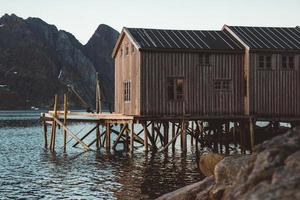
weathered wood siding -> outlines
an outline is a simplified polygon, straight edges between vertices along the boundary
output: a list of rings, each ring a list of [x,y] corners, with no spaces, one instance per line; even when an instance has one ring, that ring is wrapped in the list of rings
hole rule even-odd
[[[141,99],[140,114],[146,116],[165,116],[188,114],[195,116],[201,116],[208,115],[212,116],[229,115],[242,115],[244,111],[243,106],[244,85],[243,78],[243,54],[235,53],[210,53],[210,66],[201,66],[199,62],[200,53],[194,52],[187,53],[185,52],[160,52],[142,51],[141,56]],[[168,77],[184,77],[184,101],[169,101],[167,98],[167,88],[166,81]],[[214,79],[231,79],[231,91],[218,91],[214,89]]]
[[[115,112],[128,115],[139,115],[140,105],[140,63],[140,52],[135,48],[133,53],[132,50],[132,44],[128,37],[125,35],[122,41],[119,49],[116,55],[115,60]],[[125,101],[124,96],[124,81],[131,81],[130,101]],[[126,56],[126,46],[128,46],[128,53]],[[123,52],[122,54],[121,56],[121,52]]]
[[[258,116],[273,117],[299,117],[300,115],[300,54],[297,55],[295,61],[295,70],[282,69],[281,64],[281,58],[280,53],[272,54],[272,70],[260,69],[258,67],[258,61],[259,53],[250,53],[250,114]]]

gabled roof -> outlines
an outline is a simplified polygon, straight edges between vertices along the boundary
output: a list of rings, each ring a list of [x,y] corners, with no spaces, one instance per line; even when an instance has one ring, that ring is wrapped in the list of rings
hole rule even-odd
[[[300,50],[300,29],[296,27],[259,27],[237,26],[227,26],[225,25],[223,29],[232,31],[237,37],[251,49],[257,50],[261,49],[268,50]]]
[[[170,49],[183,50],[228,50],[232,51],[237,50],[242,50],[243,48],[234,38],[227,33],[220,31],[211,31],[189,30],[173,30],[155,29],[133,28],[125,28],[129,33],[133,39],[141,49],[162,49],[166,50]]]

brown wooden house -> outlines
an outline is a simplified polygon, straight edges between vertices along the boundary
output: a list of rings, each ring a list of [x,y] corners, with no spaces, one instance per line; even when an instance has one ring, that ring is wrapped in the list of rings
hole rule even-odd
[[[115,111],[122,114],[138,116],[190,116],[195,118],[208,116],[213,117],[248,116],[263,117],[300,117],[300,32],[299,28],[240,27],[225,25],[222,31],[165,30],[133,28],[124,28],[113,51],[113,57],[115,61]]]
[[[196,31],[174,30],[141,29],[135,28],[124,28],[115,47],[113,54],[115,61],[115,112],[128,115],[145,116],[177,116],[184,115],[195,116],[218,115],[242,115],[244,111],[243,108],[243,61],[244,51],[243,46],[227,33],[220,31]]]
[[[247,81],[247,88],[245,96],[245,114],[249,114],[253,116],[271,118],[277,117],[284,118],[300,117],[300,29],[296,27],[292,28],[268,27],[254,27],[228,26],[224,25],[223,31],[228,33],[235,37],[245,48],[244,76]]]

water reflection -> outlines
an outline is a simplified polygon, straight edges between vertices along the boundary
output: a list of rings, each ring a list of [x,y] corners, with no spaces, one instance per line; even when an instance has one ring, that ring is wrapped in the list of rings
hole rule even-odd
[[[41,128],[37,119],[38,115],[33,119],[29,117],[20,121],[15,119],[10,112],[7,120],[4,115],[0,116],[0,143],[0,198],[25,198],[32,199],[67,198],[72,199],[77,198],[92,199],[96,198],[105,199],[152,199],[175,189],[202,179],[203,177],[198,171],[194,154],[189,150],[186,155],[181,155],[180,151],[164,153],[150,153],[146,154],[141,150],[137,150],[132,158],[121,151],[108,153],[104,150],[83,152],[81,149],[71,148],[65,153],[58,147],[56,152],[51,152],[43,148],[43,144]],[[82,128],[82,124],[77,124],[70,128],[78,130]],[[62,145],[58,141],[57,146]]]

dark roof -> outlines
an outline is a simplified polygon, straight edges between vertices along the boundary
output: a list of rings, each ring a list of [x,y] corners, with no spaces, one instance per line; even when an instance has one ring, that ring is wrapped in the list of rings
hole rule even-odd
[[[130,34],[137,44],[141,49],[171,49],[194,50],[242,50],[243,48],[233,37],[226,33],[221,31],[217,31],[181,30],[170,30],[154,29],[132,28],[125,28]]]
[[[236,26],[227,26],[231,30],[245,43],[252,49],[264,49],[287,50],[300,50],[300,29],[295,27],[291,28],[284,27],[256,27]]]

